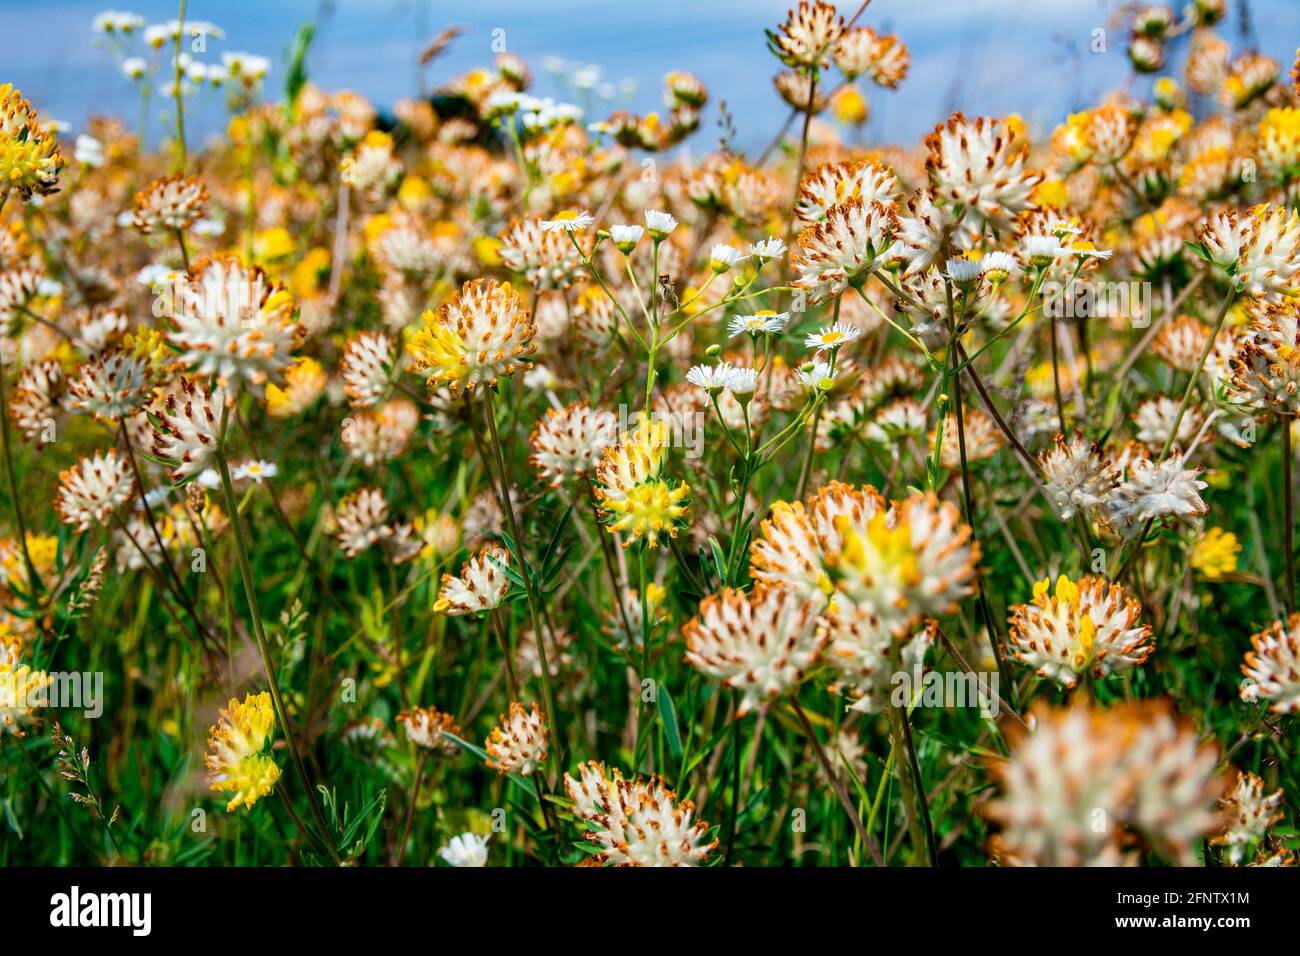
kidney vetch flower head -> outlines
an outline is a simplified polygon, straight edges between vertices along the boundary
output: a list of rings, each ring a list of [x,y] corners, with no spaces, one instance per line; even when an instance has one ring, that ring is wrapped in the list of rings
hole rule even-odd
[[[695,806],[689,801],[679,801],[659,777],[627,779],[616,769],[608,772],[602,763],[586,762],[578,765],[576,777],[566,773],[564,781],[576,817],[591,827],[585,835],[600,851],[594,859],[598,863],[620,866],[696,866],[704,862],[718,843],[718,839],[708,840],[709,825],[695,817]]]
[[[516,773],[522,776],[527,776],[544,763],[547,757],[547,745],[548,729],[537,705],[533,704],[531,710],[527,710],[517,701],[511,703],[508,714],[502,716],[498,725],[494,727],[484,746],[488,756],[486,765],[501,774]]]
[[[1032,602],[1011,607],[1008,643],[1015,659],[1066,688],[1073,688],[1084,674],[1098,679],[1142,665],[1155,649],[1150,628],[1140,621],[1141,606],[1121,585],[1086,576],[1077,583],[1060,574],[1053,594],[1048,578],[1034,584]]]
[[[674,486],[661,476],[668,456],[669,426],[664,420],[642,417],[636,427],[622,434],[617,444],[606,450],[596,473],[595,489],[603,520],[609,530],[626,534],[625,547],[641,538],[651,547],[657,547],[661,533],[674,538],[688,517],[690,489],[684,481]]]
[[[493,385],[500,378],[527,366],[528,358],[536,349],[533,339],[536,333],[520,296],[509,283],[500,283],[492,279],[477,279],[464,284],[460,293],[435,312],[427,311],[422,315],[424,326],[407,341],[407,350],[414,361],[415,370],[424,373],[430,387],[445,385],[453,396],[482,385]]]
[[[237,256],[218,256],[196,262],[183,286],[168,339],[181,350],[181,359],[199,376],[215,375],[234,390],[242,382],[260,384],[270,377],[277,378],[290,363],[303,331],[294,318],[294,301],[286,291],[270,280],[259,266],[246,267]]]
[[[34,195],[48,195],[56,190],[58,176],[65,162],[57,141],[42,125],[28,102],[9,82],[0,86],[0,192],[16,191],[23,199],[29,199]]]
[[[758,704],[795,688],[819,655],[827,637],[826,627],[817,619],[817,606],[788,588],[760,586],[749,593],[728,589],[704,599],[697,615],[682,628],[687,644],[686,661],[742,694],[736,716],[742,716]]]
[[[263,692],[257,695],[247,694],[243,702],[232,698],[220,713],[218,723],[210,729],[206,759],[209,789],[214,792],[233,793],[225,809],[233,812],[241,803],[248,809],[271,792],[280,776],[279,768],[268,751],[275,720],[270,693]]]

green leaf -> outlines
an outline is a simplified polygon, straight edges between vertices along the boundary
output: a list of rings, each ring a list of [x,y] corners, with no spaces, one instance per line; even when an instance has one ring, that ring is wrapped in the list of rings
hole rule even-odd
[[[657,706],[669,751],[674,761],[680,761],[683,753],[682,741],[675,707],[671,695],[665,686],[660,685],[657,694]]]
[[[307,82],[308,74],[306,63],[306,58],[315,35],[316,27],[315,22],[309,21],[299,26],[289,52],[285,84],[286,104],[291,116],[295,114],[298,97]]]

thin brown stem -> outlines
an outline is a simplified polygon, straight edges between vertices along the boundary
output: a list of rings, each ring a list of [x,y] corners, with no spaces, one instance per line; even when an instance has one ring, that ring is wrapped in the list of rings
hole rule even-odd
[[[789,698],[795,715],[812,746],[819,762],[825,774],[856,831],[860,840],[867,849],[877,866],[885,866],[879,849],[861,819],[841,779],[834,769],[817,735],[806,714],[795,696],[791,694]]]

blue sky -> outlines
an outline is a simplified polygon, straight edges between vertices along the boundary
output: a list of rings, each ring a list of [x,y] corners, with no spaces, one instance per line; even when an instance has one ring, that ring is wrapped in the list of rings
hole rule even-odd
[[[214,21],[227,32],[226,40],[210,42],[208,57],[216,60],[222,50],[246,50],[268,56],[274,64],[269,86],[278,92],[284,76],[283,55],[298,23],[321,17],[323,26],[309,64],[312,78],[325,88],[353,88],[382,106],[415,91],[415,55],[444,26],[458,24],[467,30],[428,71],[432,85],[491,59],[493,30],[502,29],[507,48],[527,58],[538,78],[536,92],[564,96],[541,65],[547,55],[602,68],[602,78],[617,87],[626,79],[637,83],[631,106],[643,112],[657,108],[663,73],[672,68],[696,72],[733,113],[743,146],[766,142],[787,114],[769,83],[775,61],[765,50],[762,30],[782,20],[789,0],[654,0],[648,4],[610,0],[482,0],[478,3],[407,0],[189,0],[188,18]],[[912,72],[898,92],[867,89],[873,113],[868,132],[872,141],[912,142],[956,107],[974,113],[1020,112],[1038,130],[1048,129],[1068,111],[1093,101],[1126,78],[1125,31],[1112,20],[1121,0],[873,0],[860,22],[901,34],[913,52]],[[106,53],[94,45],[90,19],[108,4],[78,0],[0,1],[0,34],[8,38],[2,81],[13,81],[42,111],[80,127],[91,113],[116,113],[135,123],[139,102]],[[1224,30],[1236,50],[1253,45],[1291,65],[1300,39],[1300,0],[1250,0],[1252,42],[1243,41],[1237,0],[1229,0],[1233,11]],[[188,117],[201,133],[219,128],[219,94],[207,94]],[[176,16],[176,3],[122,0],[113,5],[158,21]],[[1092,30],[1109,27],[1107,53],[1089,52]],[[712,138],[713,108],[702,136]],[[839,5],[847,16],[857,5],[849,0]]]

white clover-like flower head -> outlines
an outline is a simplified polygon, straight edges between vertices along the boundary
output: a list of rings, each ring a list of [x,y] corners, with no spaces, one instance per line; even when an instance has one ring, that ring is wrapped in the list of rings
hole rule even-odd
[[[508,713],[502,716],[498,725],[494,727],[484,746],[488,755],[487,766],[501,774],[515,773],[525,777],[544,763],[547,757],[548,728],[536,704],[526,711],[519,702],[512,702]]]
[[[81,365],[67,386],[72,406],[89,412],[102,419],[115,421],[129,416],[145,404],[151,396],[149,363],[147,359],[114,348]]]
[[[219,431],[226,391],[218,387],[207,391],[192,379],[182,378],[167,390],[157,412],[158,425],[154,429],[152,452],[156,457],[177,463],[168,474],[176,482],[204,470],[214,458],[220,436]]]
[[[1028,147],[1016,143],[1012,133],[1002,121],[985,117],[969,120],[958,112],[945,123],[939,125],[925,141],[929,151],[927,169],[937,196],[959,208],[981,225],[986,223],[1001,229],[1010,228],[1017,214],[1036,208],[1031,194],[1043,177],[1041,172],[1024,169]]]
[[[1044,471],[1046,493],[1056,507],[1062,520],[1067,522],[1076,514],[1103,506],[1118,482],[1118,473],[1099,445],[1076,433],[1069,441],[1060,435],[1056,436],[1052,447],[1039,455],[1039,461]]]
[[[994,841],[994,857],[1000,864],[1020,866],[1112,866],[1137,864],[1141,855],[1132,848],[1139,839],[1165,860],[1190,866],[1199,841],[1220,829],[1216,803],[1224,784],[1217,770],[1220,749],[1175,715],[1167,700],[1126,701],[1104,709],[1077,695],[1069,708],[1037,707],[1030,720],[1033,730],[1018,734],[1008,758],[991,766],[1000,791],[984,812],[1001,829]],[[1100,817],[1107,825],[1095,826]]]
[[[1252,636],[1252,651],[1248,652],[1241,669],[1247,680],[1243,683],[1242,698],[1252,700],[1262,699],[1268,701],[1273,712],[1280,714],[1300,712],[1300,613],[1290,615],[1286,621],[1276,621],[1268,628]]]
[[[548,409],[545,417],[538,422],[530,438],[532,452],[530,459],[540,475],[554,487],[559,487],[571,478],[594,473],[606,450],[618,441],[618,420],[614,414],[604,409],[594,409],[586,402],[578,402],[561,409]]]
[[[600,851],[594,859],[598,862],[618,866],[696,866],[704,862],[718,843],[717,839],[707,841],[708,824],[695,818],[695,806],[689,801],[679,801],[658,777],[625,779],[618,770],[609,771],[601,764],[586,761],[577,767],[578,776],[564,775],[565,787],[574,804],[575,815],[592,825],[586,836]]]
[[[344,390],[353,406],[363,408],[372,407],[384,399],[389,389],[390,366],[393,360],[393,342],[389,336],[381,332],[361,332],[348,341],[340,365],[339,372],[344,384]]]
[[[1139,534],[1147,521],[1180,522],[1195,525],[1209,509],[1199,494],[1208,485],[1198,478],[1201,469],[1188,467],[1182,455],[1175,453],[1158,464],[1144,457],[1133,464],[1128,478],[1111,493],[1107,503],[1108,516],[1124,535],[1130,537]]]
[[[55,502],[55,507],[64,523],[75,526],[80,533],[95,525],[104,525],[114,513],[132,499],[135,489],[134,475],[129,461],[113,448],[104,452],[82,457],[74,467],[60,472],[58,493]]]
[[[826,640],[826,629],[817,619],[817,605],[790,589],[760,586],[750,593],[728,589],[704,599],[696,616],[684,626],[687,662],[726,685],[742,692],[737,717],[760,704],[795,688],[819,655]]]
[[[503,602],[509,590],[510,580],[504,569],[510,563],[509,552],[495,545],[485,545],[465,562],[458,577],[447,573],[443,574],[439,596],[434,606],[434,611],[451,615],[474,614],[492,610]]]
[[[869,204],[857,197],[830,208],[824,221],[803,231],[798,240],[799,253],[791,260],[799,275],[791,284],[806,291],[811,304],[817,304],[840,294],[851,285],[864,282],[893,245],[899,228],[898,217],[892,206],[873,200]]]
[[[292,354],[303,334],[294,317],[294,303],[289,294],[269,279],[260,267],[247,267],[235,256],[208,258],[196,264],[183,287],[168,337],[181,351],[181,359],[199,376],[215,375],[232,388],[244,382],[259,384],[278,375],[294,361]]]
[[[450,838],[447,845],[438,850],[439,857],[451,867],[483,867],[487,864],[489,835],[466,832]]]
[[[148,187],[137,194],[132,219],[133,225],[143,233],[165,232],[170,233],[186,230],[204,215],[206,204],[210,197],[204,184],[196,178],[178,175],[156,180]]]
[[[1100,678],[1125,671],[1143,664],[1155,648],[1150,628],[1140,622],[1141,605],[1120,585],[1085,576],[1077,583],[1061,574],[1053,592],[1047,579],[1035,583],[1032,602],[1011,607],[1008,641],[1015,659],[1064,687],[1072,689],[1083,675]]]

